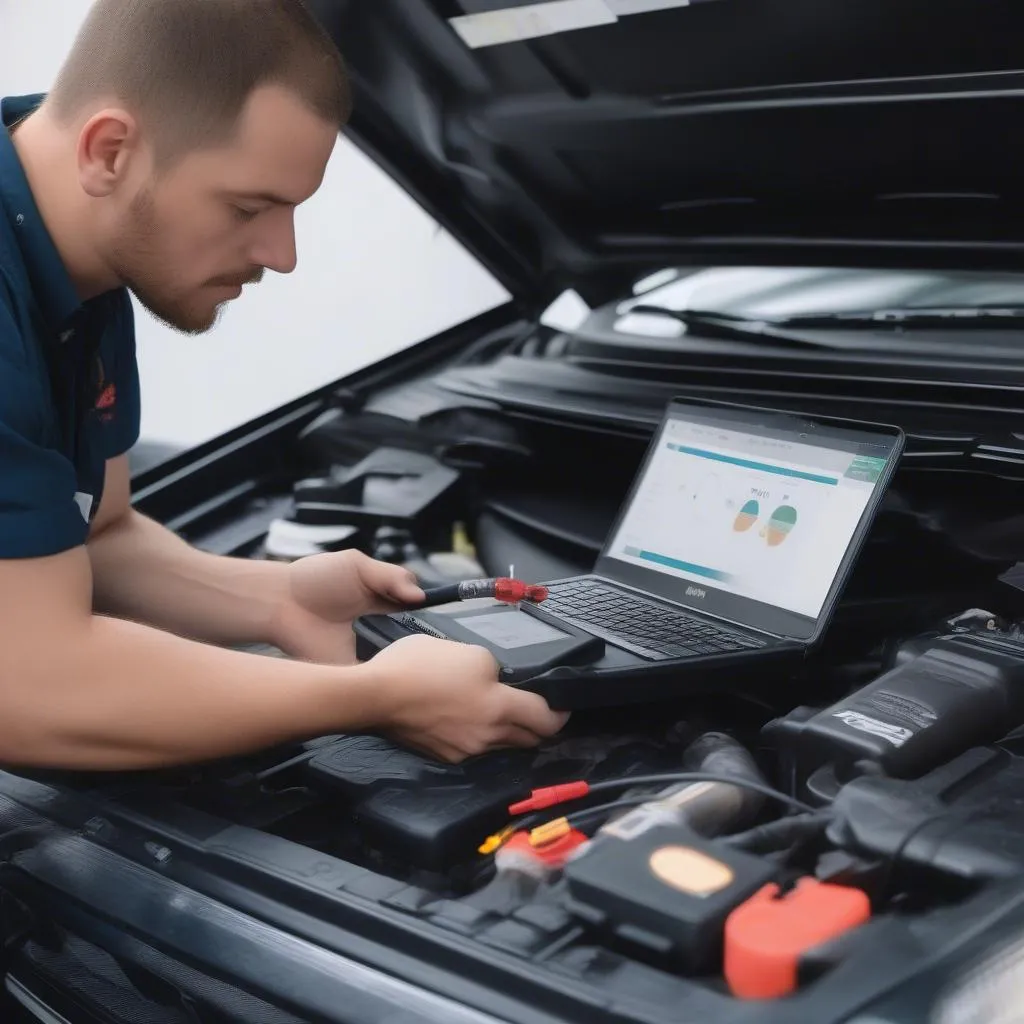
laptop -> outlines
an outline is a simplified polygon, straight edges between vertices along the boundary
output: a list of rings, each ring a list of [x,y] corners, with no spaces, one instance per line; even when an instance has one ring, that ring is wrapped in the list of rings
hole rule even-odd
[[[363,660],[412,631],[487,646],[496,657],[501,680],[538,692],[557,710],[620,705],[785,677],[820,642],[903,452],[904,437],[899,428],[703,400],[681,399],[670,402],[591,574],[545,582],[550,595],[541,605],[440,609],[364,617],[356,622],[357,654]]]
[[[905,437],[899,428],[705,401],[671,401],[591,574],[551,582],[544,616],[576,627],[645,662],[698,661],[723,657],[761,657],[779,646],[805,653],[821,640],[901,456]]]

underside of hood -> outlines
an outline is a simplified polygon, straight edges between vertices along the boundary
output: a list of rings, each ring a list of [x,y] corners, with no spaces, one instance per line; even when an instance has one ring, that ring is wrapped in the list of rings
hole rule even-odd
[[[1014,266],[1024,252],[1022,132],[1024,121],[1024,6],[1018,2],[878,0],[576,0],[528,4],[499,0],[310,0],[340,45],[353,74],[357,97],[351,134],[520,297],[543,301],[568,284],[597,296],[646,268],[677,262],[827,263],[831,265]]]

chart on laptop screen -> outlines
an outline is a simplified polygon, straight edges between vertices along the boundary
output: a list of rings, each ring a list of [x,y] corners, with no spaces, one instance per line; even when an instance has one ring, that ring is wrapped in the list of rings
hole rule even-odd
[[[851,539],[885,465],[886,459],[671,419],[660,436],[646,472],[608,550],[608,556],[812,617],[819,613]]]

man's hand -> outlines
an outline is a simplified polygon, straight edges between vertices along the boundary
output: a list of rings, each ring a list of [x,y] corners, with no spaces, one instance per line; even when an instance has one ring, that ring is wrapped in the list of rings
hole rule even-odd
[[[502,747],[532,747],[563,729],[569,715],[551,710],[541,696],[497,683],[497,666],[491,654],[482,648],[424,636],[411,636],[399,640],[375,656],[364,668],[372,677],[372,685],[380,706],[378,731],[406,746],[452,762]]]
[[[275,617],[273,641],[287,653],[295,657],[324,664],[350,664],[356,659],[352,622],[362,615],[394,611],[421,602],[424,596],[412,573],[398,566],[372,559],[358,551],[349,551],[316,555],[298,560],[287,567],[288,581],[283,601]]]
[[[410,572],[352,551],[312,556],[289,566],[275,562],[216,556],[194,549],[164,527],[133,510],[130,504],[130,476],[126,457],[108,461],[106,490],[87,545],[94,579],[94,610],[218,645],[229,646],[250,643],[272,643],[297,659],[330,664],[351,664],[355,658],[351,621],[366,613],[388,611],[423,600],[423,595]]]

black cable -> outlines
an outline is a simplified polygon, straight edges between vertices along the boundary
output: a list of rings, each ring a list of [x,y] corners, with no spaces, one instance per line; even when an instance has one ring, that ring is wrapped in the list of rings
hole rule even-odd
[[[790,816],[775,820],[732,835],[722,837],[722,842],[740,849],[761,853],[782,849],[802,840],[813,836],[824,829],[831,820],[830,812],[823,810],[817,812]]]
[[[909,829],[896,847],[886,863],[883,876],[878,891],[880,895],[887,895],[890,891],[898,865],[910,843],[927,827],[937,821],[947,817],[950,813],[948,808],[929,815]]]
[[[591,785],[589,794],[639,784],[655,784],[663,782],[710,782],[734,785],[761,793],[808,814],[820,814],[818,810],[770,787],[753,780],[713,773],[693,772],[638,776],[631,779],[609,780]],[[628,797],[561,815],[550,815],[557,806],[532,813],[514,823],[515,830],[520,831],[534,828],[560,817],[566,817],[570,824],[585,823],[588,818],[611,813],[618,809],[638,806],[657,801],[659,796],[655,793],[642,796]],[[572,804],[577,801],[565,801]]]
[[[253,774],[252,779],[257,782],[262,782],[290,768],[306,763],[322,752],[323,748],[318,746],[304,751],[288,759]]]
[[[815,813],[817,809],[770,786],[748,778],[717,773],[699,772],[657,774],[602,781],[590,785],[588,794],[626,788],[636,785],[650,785],[675,782],[686,783],[710,782],[731,785],[757,792],[801,812]]]
[[[590,819],[595,818],[606,817],[618,810],[643,805],[651,802],[651,796],[637,796],[609,802],[580,810],[566,816],[566,820],[574,827],[587,824]]]

